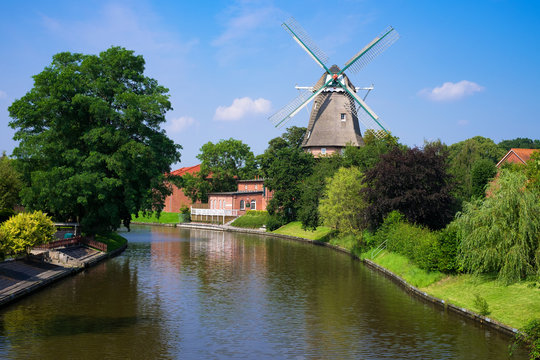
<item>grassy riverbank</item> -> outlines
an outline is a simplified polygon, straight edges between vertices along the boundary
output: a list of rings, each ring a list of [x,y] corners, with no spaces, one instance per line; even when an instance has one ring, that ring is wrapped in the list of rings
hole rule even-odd
[[[134,213],[132,216],[132,223],[150,223],[171,224],[175,224],[180,223],[180,213],[168,212],[161,212],[159,219],[156,212],[149,213],[146,217],[141,211],[136,217]]]
[[[518,329],[523,328],[531,319],[540,318],[540,285],[532,281],[522,281],[509,285],[504,284],[492,277],[484,275],[473,275],[469,274],[447,275],[437,271],[428,272],[420,268],[401,255],[384,251],[374,258],[371,258],[371,251],[363,253],[363,258],[368,258],[406,280],[410,284],[433,296],[464,308],[481,314],[481,309],[477,303],[477,298],[481,296],[487,303],[489,312],[488,317]]]
[[[235,221],[230,224],[233,226],[243,228],[249,228],[256,229],[260,228],[265,225],[268,220],[269,215],[266,211],[248,210],[245,215],[238,217]]]
[[[107,244],[107,252],[111,252],[127,244],[127,239],[116,233],[109,233],[111,234],[103,235],[96,235],[95,240],[103,243]]]
[[[287,224],[273,231],[273,233],[294,236],[308,239],[318,241],[328,241],[329,238],[332,232],[331,228],[323,226],[319,226],[315,231],[305,230],[302,229],[301,221],[296,221]]]

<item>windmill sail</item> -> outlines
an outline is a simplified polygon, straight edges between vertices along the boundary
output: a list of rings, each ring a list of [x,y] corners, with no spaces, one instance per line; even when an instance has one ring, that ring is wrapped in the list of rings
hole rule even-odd
[[[399,39],[399,35],[395,29],[391,27],[389,27],[374,39],[359,52],[352,57],[345,65],[341,71],[342,72],[350,68],[353,73],[359,72],[364,67],[368,64],[396,41]]]
[[[328,72],[328,67],[326,64],[328,61],[328,57],[315,43],[303,28],[298,24],[294,18],[290,18],[290,19],[282,24],[282,26],[293,38],[297,42],[316,62],[322,68]]]

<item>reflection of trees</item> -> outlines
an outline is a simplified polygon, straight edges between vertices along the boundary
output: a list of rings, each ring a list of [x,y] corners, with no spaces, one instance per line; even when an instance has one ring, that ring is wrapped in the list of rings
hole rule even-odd
[[[102,263],[89,270],[67,279],[6,309],[2,315],[3,334],[11,344],[10,357],[23,358],[55,359],[60,358],[154,358],[165,355],[161,331],[159,302],[139,290],[138,285],[138,273],[128,258],[122,257]],[[144,334],[144,341],[139,340],[142,334]]]

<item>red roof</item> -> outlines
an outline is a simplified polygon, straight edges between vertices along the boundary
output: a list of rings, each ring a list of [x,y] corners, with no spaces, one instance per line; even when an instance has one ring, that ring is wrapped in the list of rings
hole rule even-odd
[[[503,163],[506,161],[511,162],[518,163],[520,162],[524,164],[529,160],[533,152],[540,150],[538,149],[529,149],[511,148],[507,154],[498,162],[496,166],[498,167]],[[517,161],[513,159],[516,157]]]
[[[186,174],[187,173],[193,174],[201,171],[200,170],[201,165],[199,164],[197,165],[196,165],[188,167],[183,167],[179,169],[175,170],[171,172],[171,175],[182,176]]]

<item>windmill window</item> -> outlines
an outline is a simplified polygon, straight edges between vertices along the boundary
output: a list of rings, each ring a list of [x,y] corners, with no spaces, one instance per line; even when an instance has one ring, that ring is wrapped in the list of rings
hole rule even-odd
[[[342,122],[346,121],[346,114],[345,113],[341,113],[341,121],[344,121]]]
[[[324,155],[326,154],[326,148],[321,148],[321,154]]]

